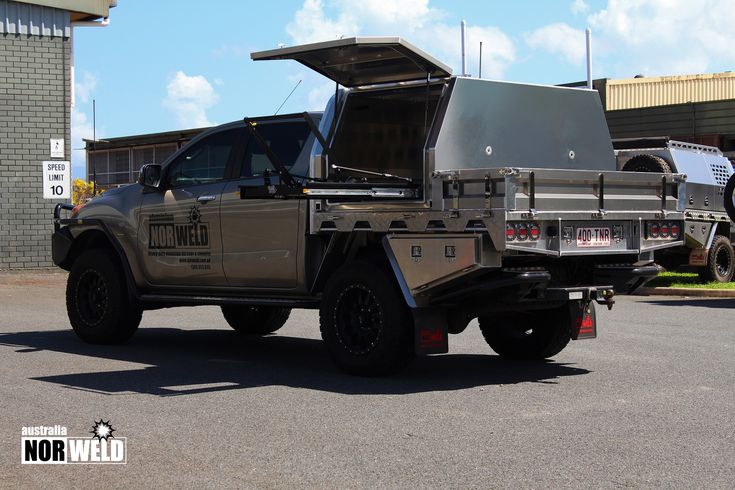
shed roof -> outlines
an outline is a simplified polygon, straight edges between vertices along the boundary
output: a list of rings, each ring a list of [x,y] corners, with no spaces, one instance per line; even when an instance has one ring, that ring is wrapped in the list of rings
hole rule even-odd
[[[723,72],[719,73],[634,78],[622,79],[610,79],[606,81],[605,105],[607,110],[617,110],[701,102],[735,99],[735,72]]]

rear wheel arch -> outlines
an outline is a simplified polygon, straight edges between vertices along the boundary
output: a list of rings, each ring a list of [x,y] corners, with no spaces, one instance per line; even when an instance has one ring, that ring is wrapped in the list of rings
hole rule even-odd
[[[716,226],[716,233],[717,235],[721,235],[729,239],[730,239],[731,235],[731,224],[728,222],[719,222]]]
[[[340,269],[357,261],[368,262],[381,266],[388,266],[388,258],[380,242],[382,235],[366,232],[341,233],[337,232],[332,239],[335,242],[328,247],[313,281],[311,289],[312,293],[323,293],[327,282]]]

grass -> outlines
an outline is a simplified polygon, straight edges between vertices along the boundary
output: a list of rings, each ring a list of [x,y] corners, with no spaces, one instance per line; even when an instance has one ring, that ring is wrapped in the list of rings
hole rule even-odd
[[[726,289],[735,290],[735,282],[721,283],[715,281],[709,282],[702,282],[699,278],[698,274],[694,273],[666,272],[661,272],[655,279],[646,284],[646,287],[660,287],[683,288],[710,289]]]

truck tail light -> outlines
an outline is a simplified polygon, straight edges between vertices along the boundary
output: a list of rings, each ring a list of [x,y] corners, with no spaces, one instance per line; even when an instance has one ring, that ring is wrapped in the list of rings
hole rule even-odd
[[[680,236],[680,227],[677,223],[672,223],[670,226],[670,232],[671,238],[678,239]]]
[[[648,238],[657,238],[659,237],[660,227],[659,223],[654,222],[648,224]]]
[[[541,226],[537,223],[527,222],[506,223],[506,241],[512,241],[516,240],[520,241],[524,241],[528,240],[533,241],[539,241],[541,234]]]
[[[660,236],[664,238],[668,237],[669,235],[670,228],[668,223],[662,223],[659,228]]]

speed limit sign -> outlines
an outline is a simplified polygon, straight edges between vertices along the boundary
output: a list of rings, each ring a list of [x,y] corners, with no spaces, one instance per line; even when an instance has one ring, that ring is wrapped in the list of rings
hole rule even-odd
[[[46,161],[42,162],[43,168],[43,199],[67,199],[71,198],[71,165],[69,161],[57,161]]]

